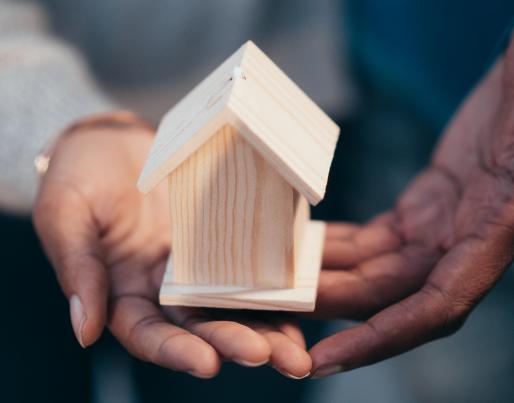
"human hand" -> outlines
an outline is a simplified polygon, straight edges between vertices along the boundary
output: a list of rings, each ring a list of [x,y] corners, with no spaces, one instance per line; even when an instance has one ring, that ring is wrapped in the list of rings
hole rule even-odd
[[[313,361],[313,377],[320,377],[370,364],[401,353],[434,339],[451,334],[459,328],[473,308],[500,278],[514,258],[514,39],[509,48],[462,106],[447,129],[429,165],[413,182],[399,199],[395,208],[363,226],[336,224],[329,227],[319,291],[317,315],[358,319],[364,322],[320,341],[310,351]]]
[[[151,131],[142,126],[120,128],[82,128],[59,140],[48,171],[42,180],[34,211],[34,220],[37,232],[54,267],[60,284],[69,301],[72,324],[78,340],[83,347],[93,344],[101,334],[106,323],[115,337],[136,357],[178,371],[185,371],[199,377],[213,377],[219,370],[222,360],[232,360],[247,366],[255,366],[268,362],[287,376],[301,378],[309,373],[311,363],[301,331],[292,321],[268,314],[265,319],[233,312],[158,306],[158,293],[170,244],[168,214],[168,199],[166,188],[162,186],[144,197],[136,189],[136,180],[152,141]]]

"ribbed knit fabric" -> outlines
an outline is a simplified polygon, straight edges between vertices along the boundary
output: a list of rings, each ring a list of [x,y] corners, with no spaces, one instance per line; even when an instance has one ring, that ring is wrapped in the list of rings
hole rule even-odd
[[[30,7],[18,2],[0,2],[0,162],[2,166],[0,170],[0,207],[15,212],[27,212],[30,208],[37,188],[36,177],[33,167],[33,160],[51,138],[77,118],[93,113],[113,109],[114,105],[100,92],[89,75],[80,55],[67,46],[44,33],[45,20],[43,14],[35,7]]]

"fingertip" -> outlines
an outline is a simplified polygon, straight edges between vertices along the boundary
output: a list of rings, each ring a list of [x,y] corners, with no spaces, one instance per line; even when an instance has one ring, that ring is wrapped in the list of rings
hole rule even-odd
[[[221,368],[221,360],[218,354],[214,349],[210,348],[208,352],[206,351],[201,363],[195,364],[193,369],[187,372],[192,376],[203,379],[210,379],[216,376],[219,372]]]
[[[294,342],[304,351],[306,350],[306,342],[302,331],[298,325],[294,322],[284,322],[280,323],[275,324],[279,330],[287,336]]]
[[[82,348],[86,348],[95,343],[101,337],[106,321],[106,311],[105,307],[100,306],[95,309],[85,307],[81,299],[77,294],[73,294],[69,300],[69,305],[71,321],[74,332],[77,339]]]
[[[305,379],[311,375],[311,372],[309,371],[305,372],[301,372],[304,374],[302,375],[295,375],[291,373],[289,373],[279,368],[275,367],[274,368],[275,370],[284,376],[290,379],[297,380]]]
[[[82,337],[83,347],[88,347],[95,343],[102,335],[106,322],[106,313],[97,313],[97,315],[88,316],[83,326],[82,331]]]
[[[326,377],[340,373],[345,371],[344,367],[340,365],[330,365],[332,366],[327,366],[321,367],[313,371],[311,378],[312,379],[318,379]]]
[[[271,349],[266,339],[248,327],[238,323],[227,321],[219,321],[204,324],[207,326],[212,326],[208,340],[224,357],[235,361],[242,365],[252,367],[262,365],[269,361],[271,353]]]
[[[219,372],[219,369],[215,371],[201,372],[189,371],[188,374],[196,378],[203,379],[211,379],[215,377]]]
[[[73,294],[69,300],[69,310],[72,327],[76,338],[81,347],[83,348],[87,347],[84,341],[83,332],[84,326],[87,319],[80,297],[76,294]]]
[[[173,336],[164,341],[159,350],[159,354],[158,363],[162,366],[173,370],[187,372],[193,376],[201,378],[212,378],[219,372],[221,365],[221,360],[216,350],[196,336],[185,332]],[[184,351],[191,352],[185,356]]]
[[[310,359],[305,359],[300,363],[296,363],[295,365],[291,364],[287,365],[286,368],[282,367],[272,366],[283,375],[291,379],[300,380],[309,377],[311,374],[311,367],[312,367]]]
[[[319,367],[331,364],[330,358],[332,354],[332,349],[331,351],[330,346],[326,347],[324,346],[326,339],[324,339],[313,346],[308,352],[311,358],[312,364],[312,368],[313,374]]]
[[[308,352],[312,360],[311,378],[315,379],[328,376],[355,368],[365,364],[364,362],[359,363],[356,356],[364,351],[362,343],[369,343],[363,335],[358,339],[352,340],[352,329],[337,333],[322,340],[315,344]]]
[[[74,294],[70,297],[70,311],[75,312],[75,315],[81,311],[81,320],[79,332],[81,345],[86,348],[96,342],[101,336],[106,325],[107,319],[107,285],[105,273],[102,271],[97,271],[94,275],[86,276],[82,276],[77,283],[78,292]],[[74,330],[76,329],[74,324]]]
[[[273,350],[272,359],[272,364],[275,369],[287,377],[294,379],[303,379],[310,375],[312,368],[312,360],[309,354],[303,349],[295,343],[288,341],[284,338],[282,342],[276,344]]]
[[[334,336],[330,336],[328,344],[326,338],[313,346],[309,351],[312,360],[311,379],[317,379],[327,377],[345,371],[346,367],[338,361],[341,361],[339,357],[337,349],[333,347],[330,341]]]
[[[195,368],[190,373],[194,376],[205,379],[209,379],[214,377],[219,373],[221,366],[221,359],[219,355],[215,349],[205,343],[206,342],[201,341],[202,343],[199,362],[195,364]]]

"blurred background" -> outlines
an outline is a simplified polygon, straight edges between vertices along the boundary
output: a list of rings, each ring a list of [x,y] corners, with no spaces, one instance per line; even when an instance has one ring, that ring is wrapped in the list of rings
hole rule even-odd
[[[513,0],[420,0],[415,2],[406,0],[280,0],[195,0],[76,0],[0,1],[0,42],[13,33],[31,38],[42,37],[60,41],[81,62],[92,84],[115,103],[136,111],[155,122],[192,87],[249,38],[262,48],[281,68],[340,124],[342,132],[333,165],[326,199],[312,213],[317,218],[362,222],[394,205],[396,196],[427,162],[432,149],[449,118],[494,60],[514,16]],[[394,359],[326,379],[294,381],[286,379],[270,368],[245,369],[228,363],[216,379],[204,381],[133,360],[107,333],[96,346],[83,351],[75,341],[69,322],[67,304],[38,245],[29,218],[3,212],[0,221],[1,302],[0,361],[0,402],[110,402],[137,403],[222,401],[227,402],[428,402],[514,402],[514,276],[512,269],[471,315],[463,328],[453,336],[429,344]],[[345,321],[329,323],[305,321],[304,327],[310,343],[350,324]],[[67,79],[65,71],[54,80],[57,86]],[[0,93],[0,102],[9,103],[8,95]],[[25,51],[38,53],[38,47]]]

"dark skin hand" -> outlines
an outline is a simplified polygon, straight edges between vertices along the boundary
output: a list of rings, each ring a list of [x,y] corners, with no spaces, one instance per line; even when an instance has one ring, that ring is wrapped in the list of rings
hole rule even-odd
[[[316,315],[324,317],[339,317],[363,320],[360,324],[320,341],[310,351],[313,362],[313,377],[321,377],[371,364],[406,351],[431,340],[451,334],[459,328],[476,305],[501,277],[514,258],[514,41],[512,37],[509,47],[463,104],[446,130],[429,166],[419,174],[399,199],[394,209],[381,215],[365,225],[335,224],[329,226]]]

